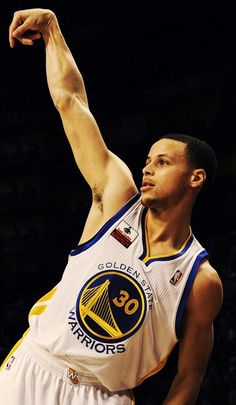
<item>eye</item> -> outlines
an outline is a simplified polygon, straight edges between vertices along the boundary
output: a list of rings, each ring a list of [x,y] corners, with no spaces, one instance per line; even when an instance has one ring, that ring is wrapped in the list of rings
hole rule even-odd
[[[162,159],[159,159],[157,163],[159,167],[160,166],[164,166],[169,164],[169,163],[166,159],[160,158]]]

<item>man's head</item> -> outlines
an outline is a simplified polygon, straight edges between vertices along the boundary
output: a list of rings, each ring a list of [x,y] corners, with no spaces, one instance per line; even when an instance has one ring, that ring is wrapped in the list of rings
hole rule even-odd
[[[171,134],[167,135],[163,135],[158,139],[170,139],[179,141],[186,144],[186,152],[188,161],[190,168],[194,169],[203,168],[206,174],[206,178],[204,184],[204,188],[210,187],[214,182],[216,176],[217,168],[217,160],[216,155],[214,151],[210,145],[204,141],[198,138],[183,134]]]
[[[201,189],[212,184],[216,175],[217,163],[215,153],[211,147],[205,142],[197,138],[181,134],[162,135],[157,142],[153,144],[147,158],[146,165],[143,170],[143,185],[141,189],[143,204],[149,207],[165,208],[182,204],[186,201],[193,204],[196,197]]]

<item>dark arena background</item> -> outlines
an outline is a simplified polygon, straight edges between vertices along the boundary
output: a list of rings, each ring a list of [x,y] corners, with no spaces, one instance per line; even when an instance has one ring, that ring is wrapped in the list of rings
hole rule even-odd
[[[62,31],[84,77],[91,109],[109,147],[131,167],[135,180],[140,184],[142,167],[149,147],[158,136],[166,133],[179,132],[202,138],[214,146],[219,162],[218,176],[212,191],[199,198],[192,220],[193,232],[209,252],[212,265],[218,270],[224,286],[224,304],[215,324],[215,345],[197,403],[199,405],[236,405],[236,312],[235,303],[236,281],[236,224],[235,217],[236,187],[235,117],[236,81],[236,6],[224,1],[150,0],[138,2],[130,1],[61,1],[1,1],[0,16],[1,99],[0,110],[0,253],[1,257],[0,280],[1,289],[0,302],[0,356],[2,360],[27,327],[27,315],[33,303],[52,288],[61,278],[70,250],[77,245],[91,201],[90,191],[76,166],[58,114],[52,104],[47,87],[44,63],[44,46],[40,40],[32,47],[18,46],[10,50],[8,43],[8,28],[15,10],[34,7],[51,8],[56,12]],[[176,369],[177,348],[163,370],[135,389],[136,405],[161,405]]]

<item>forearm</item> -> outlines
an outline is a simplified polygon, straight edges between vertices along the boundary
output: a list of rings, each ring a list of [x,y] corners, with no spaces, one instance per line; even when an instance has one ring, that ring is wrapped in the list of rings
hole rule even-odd
[[[56,107],[59,111],[66,107],[68,102],[70,102],[73,97],[77,97],[84,105],[88,105],[85,87],[82,76],[80,72],[61,32],[56,16],[54,14],[50,20],[49,23],[42,33],[45,44],[46,58],[46,71],[49,90],[53,101]]]
[[[198,375],[193,375],[184,377],[177,374],[172,383],[171,387],[167,396],[163,404],[164,405],[194,405],[197,399],[202,381],[202,377]]]
[[[21,10],[14,13],[13,19],[9,29],[9,41],[12,48],[15,46],[16,40],[25,45],[33,46],[34,42],[42,37],[45,43],[46,61],[46,71],[49,90],[53,101],[60,114],[67,138],[70,144],[77,164],[81,172],[90,186],[94,190],[99,190],[100,197],[105,195],[105,188],[111,190],[115,195],[120,196],[117,200],[118,210],[136,190],[132,177],[130,172],[122,161],[109,151],[103,139],[96,121],[89,108],[83,79],[70,50],[61,32],[56,16],[51,10],[47,9],[36,8],[36,9]],[[119,179],[119,187],[116,181],[110,179]]]

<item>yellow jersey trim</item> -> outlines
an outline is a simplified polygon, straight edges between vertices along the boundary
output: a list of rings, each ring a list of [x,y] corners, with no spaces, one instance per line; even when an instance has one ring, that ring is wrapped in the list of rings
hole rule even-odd
[[[147,224],[146,226],[147,219],[147,215],[145,218],[145,225],[144,229],[145,235],[145,242],[146,254],[144,258],[142,260],[144,264],[150,260],[154,260],[157,259],[166,258],[170,257],[175,256],[182,252],[185,248],[192,236],[192,230],[190,226],[189,229],[189,234],[187,238],[179,250],[175,250],[166,254],[163,254],[154,256],[150,256],[150,252],[148,239],[147,232]]]
[[[138,379],[137,385],[139,385],[145,380],[151,376],[155,374],[161,370],[165,365],[168,359],[168,358],[173,350],[176,344],[176,342],[172,347],[169,353],[160,361],[156,367],[147,373],[143,376]]]
[[[29,333],[30,329],[29,327],[23,335],[22,338],[17,341],[17,342],[13,347],[3,362],[0,368],[0,372],[2,369],[6,364],[10,358],[13,354],[19,347],[28,333]]]

